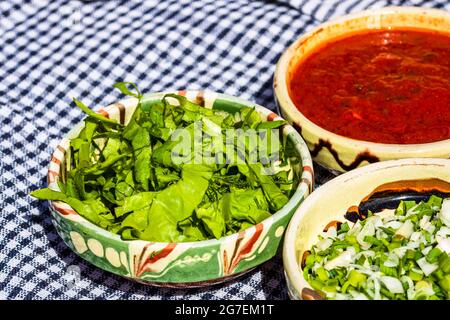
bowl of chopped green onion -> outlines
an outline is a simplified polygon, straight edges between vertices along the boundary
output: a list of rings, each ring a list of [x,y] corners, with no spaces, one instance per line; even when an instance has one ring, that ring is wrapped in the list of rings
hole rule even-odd
[[[294,211],[310,192],[313,185],[312,161],[306,145],[294,128],[268,109],[247,101],[220,93],[204,91],[184,91],[161,93],[141,94],[135,84],[122,82],[115,85],[127,98],[95,112],[75,98],[73,103],[87,115],[60,143],[53,154],[48,171],[48,187],[33,191],[31,195],[38,199],[50,201],[50,210],[55,227],[65,243],[84,259],[105,270],[147,284],[175,287],[196,287],[221,282],[239,276],[273,257],[279,248],[284,231]]]
[[[283,247],[283,259],[289,294],[292,299],[315,300],[327,299],[336,300],[450,300],[450,159],[415,158],[381,162],[351,171],[331,180],[314,191],[299,207],[288,226]]]

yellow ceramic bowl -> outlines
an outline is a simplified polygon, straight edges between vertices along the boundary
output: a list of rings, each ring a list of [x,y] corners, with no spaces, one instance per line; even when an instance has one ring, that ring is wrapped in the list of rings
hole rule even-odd
[[[332,39],[344,36],[351,33],[366,30],[394,28],[417,28],[449,32],[450,28],[450,13],[441,10],[412,7],[388,7],[381,9],[366,11],[341,17],[318,26],[298,39],[284,52],[277,65],[274,78],[274,87],[275,97],[283,117],[292,123],[300,132],[307,144],[315,161],[328,168],[338,172],[344,172],[369,163],[378,161],[404,158],[421,157],[450,158],[450,139],[437,142],[420,144],[387,144],[368,142],[349,138],[335,134],[318,126],[306,118],[295,106],[288,93],[288,83],[296,66],[312,51],[318,46]]]
[[[406,185],[405,180],[439,179],[450,183],[450,160],[446,159],[426,158],[412,158],[408,159],[386,161],[372,164],[346,173],[328,182],[317,189],[300,205],[290,222],[286,231],[283,249],[283,259],[289,294],[292,299],[316,299],[318,295],[304,278],[301,263],[304,252],[310,249],[317,241],[317,237],[323,230],[326,225],[332,221],[345,222],[344,215],[350,207],[357,205],[376,188],[387,183],[396,182],[400,185]],[[433,180],[427,180],[433,183],[433,187],[439,184]]]

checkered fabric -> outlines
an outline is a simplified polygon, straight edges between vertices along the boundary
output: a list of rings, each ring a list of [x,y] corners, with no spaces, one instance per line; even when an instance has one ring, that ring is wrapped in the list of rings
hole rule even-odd
[[[83,261],[62,242],[51,223],[47,205],[28,196],[31,190],[44,186],[50,155],[60,139],[84,116],[70,104],[72,97],[78,97],[90,106],[106,105],[118,99],[120,94],[111,87],[117,81],[131,81],[137,83],[142,91],[149,92],[176,89],[209,89],[246,98],[274,110],[272,79],[275,65],[282,51],[303,32],[331,17],[353,11],[390,5],[414,5],[450,9],[450,1],[409,1],[337,0],[315,1],[311,0],[283,1],[218,0],[114,1],[19,1],[1,0],[0,5],[0,220],[0,298],[19,299],[288,299],[281,258],[277,257],[233,282],[200,289],[163,289],[134,283],[103,271]]]

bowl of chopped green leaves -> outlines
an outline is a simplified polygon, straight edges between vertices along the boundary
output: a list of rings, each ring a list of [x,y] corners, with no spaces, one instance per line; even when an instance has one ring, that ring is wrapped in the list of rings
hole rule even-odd
[[[42,200],[48,200],[54,225],[65,243],[84,259],[105,270],[147,284],[176,287],[196,287],[220,282],[237,277],[270,259],[277,253],[286,227],[294,211],[313,189],[312,161],[306,145],[294,128],[268,109],[241,99],[216,92],[183,90],[176,92],[141,94],[137,86],[131,83],[122,82],[115,85],[127,98],[95,112],[75,98],[74,102],[87,116],[83,122],[74,127],[59,144],[53,154],[48,171],[48,187],[33,191],[30,195]]]
[[[289,294],[292,299],[317,300],[323,299],[342,300],[450,300],[450,159],[414,158],[375,163],[344,174],[324,184],[311,194],[298,208],[287,229],[283,249],[283,259]]]

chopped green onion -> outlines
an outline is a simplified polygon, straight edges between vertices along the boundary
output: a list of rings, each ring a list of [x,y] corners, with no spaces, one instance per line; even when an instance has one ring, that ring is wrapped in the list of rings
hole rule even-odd
[[[365,281],[367,277],[363,274],[357,271],[358,270],[353,270],[349,273],[348,277],[348,281],[354,288],[359,287],[359,285]]]
[[[369,212],[365,220],[359,220],[351,227],[346,223],[341,224],[336,237],[331,239],[325,250],[319,250],[317,246],[310,248],[313,255],[307,256],[304,277],[314,289],[319,290],[328,299],[388,299],[399,300],[414,299],[435,300],[450,299],[450,257],[446,251],[449,235],[446,224],[441,220],[441,206],[445,203],[440,197],[432,196],[427,202],[401,201],[396,210],[385,215]]]
[[[423,273],[419,273],[411,270],[408,275],[411,279],[411,280],[415,281],[419,281],[423,279]]]
[[[450,291],[450,275],[448,274],[447,273],[439,282],[440,287],[444,290],[446,291]]]
[[[439,260],[439,256],[443,253],[442,252],[439,248],[432,248],[434,249],[430,250],[426,256],[426,258],[427,262],[432,263],[434,263],[438,261]]]
[[[450,258],[447,254],[443,254],[440,259],[439,266],[444,273],[450,273]]]
[[[316,270],[316,274],[317,274],[319,279],[324,282],[329,279],[328,272],[324,267],[320,267]]]

